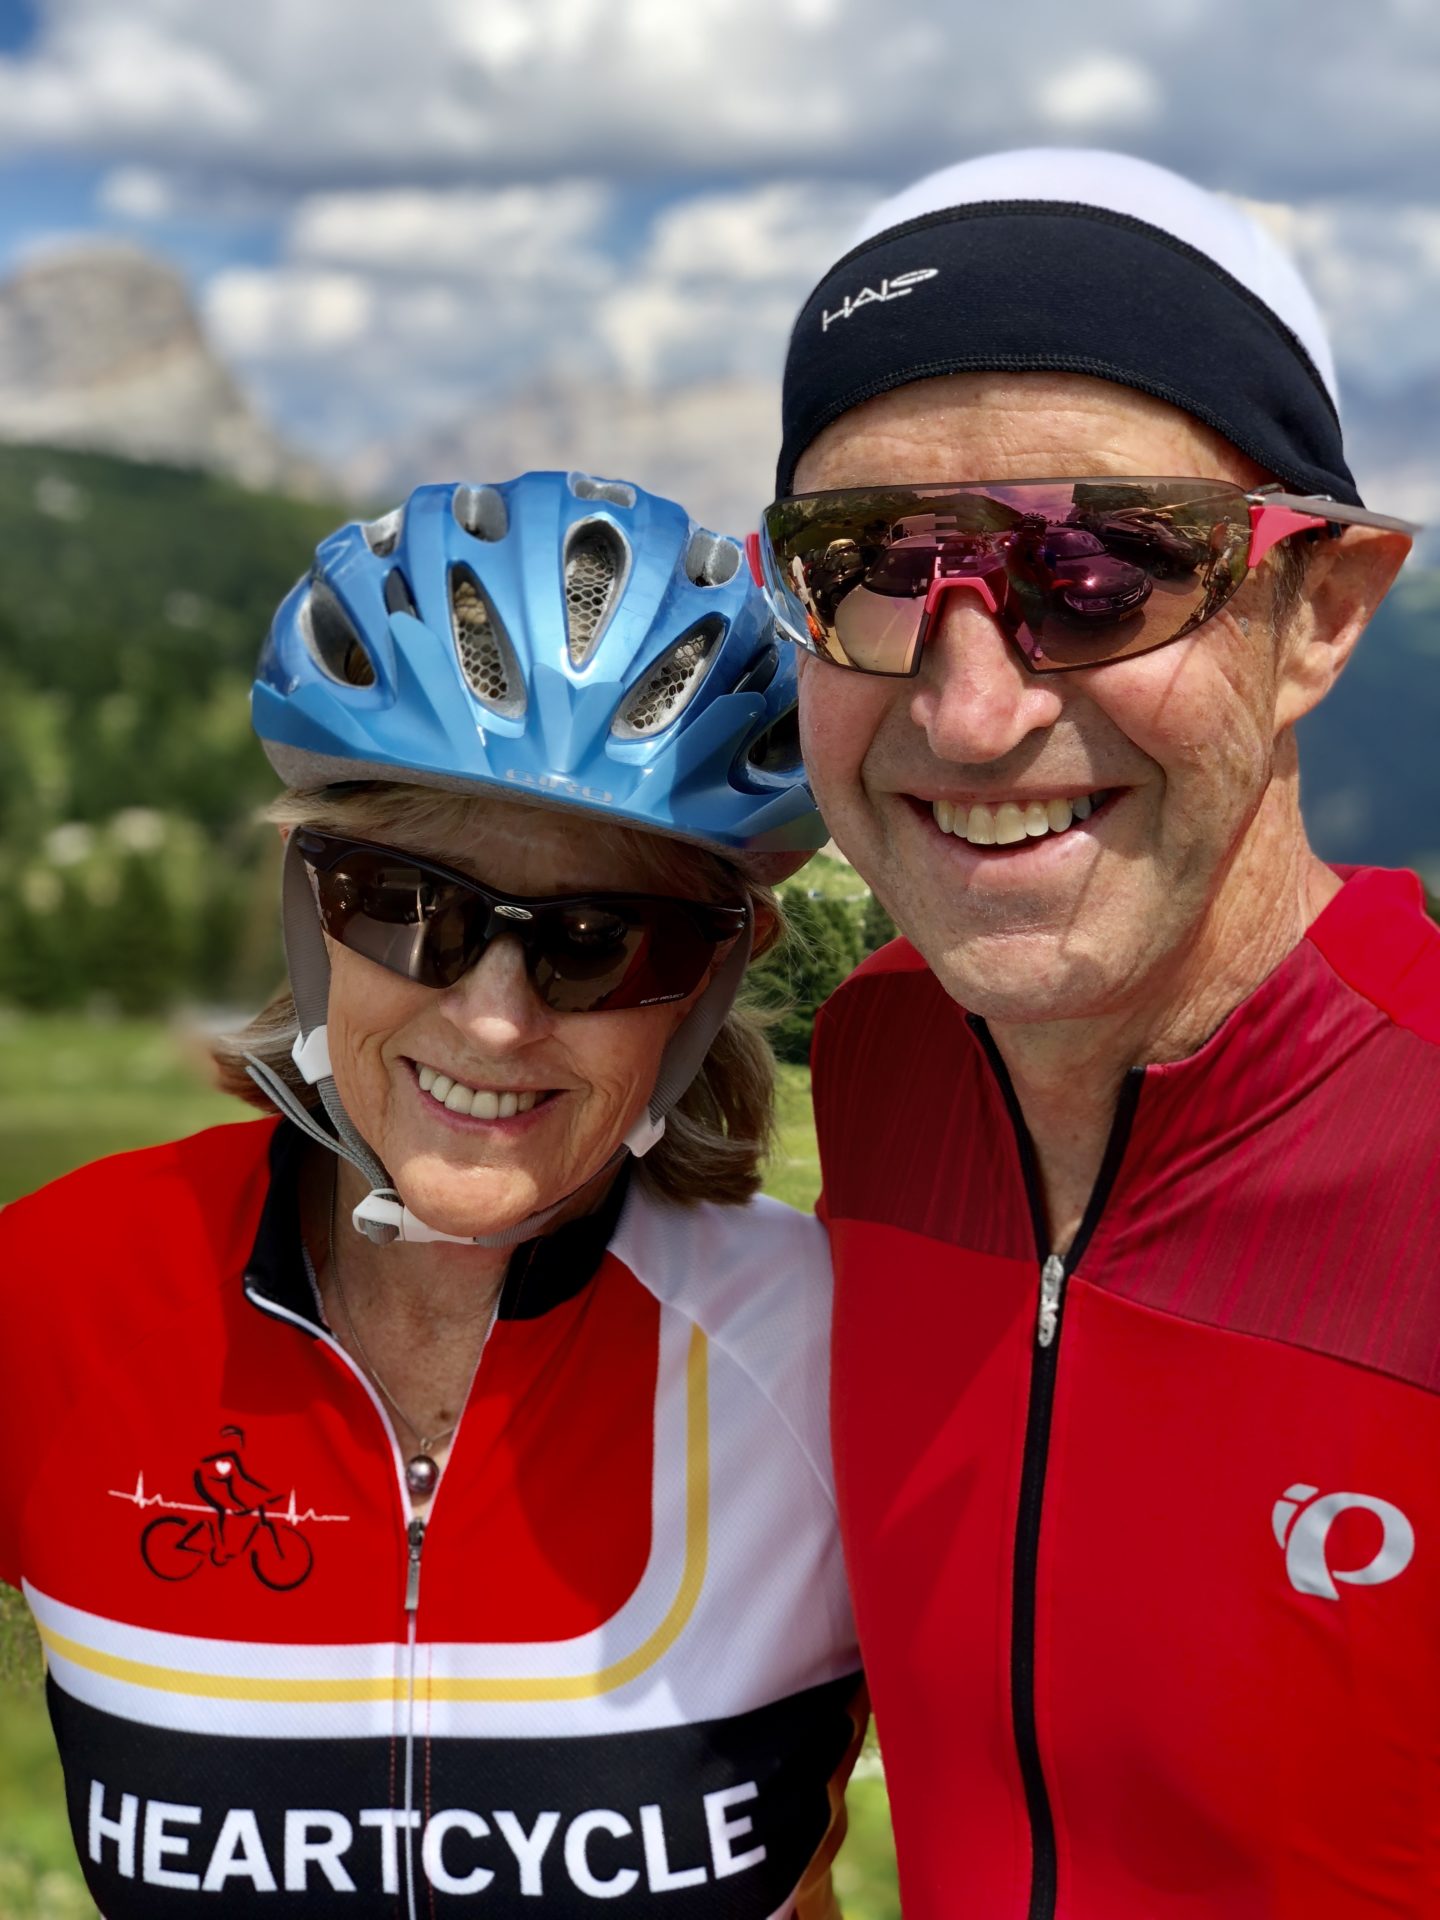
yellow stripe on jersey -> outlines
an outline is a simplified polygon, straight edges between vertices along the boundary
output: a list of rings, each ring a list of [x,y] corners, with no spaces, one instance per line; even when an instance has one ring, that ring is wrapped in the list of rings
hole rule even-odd
[[[710,1487],[707,1341],[697,1326],[691,1332],[687,1363],[685,1556],[678,1590],[663,1620],[632,1653],[591,1674],[540,1678],[456,1677],[420,1680],[413,1689],[416,1701],[477,1703],[580,1700],[602,1696],[630,1683],[654,1666],[679,1638],[694,1611],[702,1589],[708,1564]],[[136,1661],[90,1647],[38,1623],[46,1653],[88,1671],[144,1689],[202,1698],[291,1703],[333,1703],[404,1702],[411,1698],[410,1682],[394,1675],[369,1679],[284,1679],[190,1672]]]

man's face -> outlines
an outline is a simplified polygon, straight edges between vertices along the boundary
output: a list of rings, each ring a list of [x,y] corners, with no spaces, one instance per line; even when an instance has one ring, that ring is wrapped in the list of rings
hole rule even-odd
[[[1265,798],[1293,707],[1284,647],[1272,632],[1270,570],[1260,569],[1217,616],[1181,641],[1141,657],[1061,675],[1032,676],[973,594],[948,594],[914,680],[863,676],[805,656],[801,679],[801,738],[817,796],[832,834],[957,1001],[995,1020],[1086,1018],[1152,995],[1195,942]],[[1219,477],[1251,486],[1266,477],[1227,443],[1176,409],[1120,386],[1080,377],[963,375],[910,384],[856,408],[825,430],[800,460],[794,491],[904,483],[1111,475]],[[1087,819],[1007,845],[976,845],[943,825],[978,808],[1045,807],[1062,822],[1061,800],[1092,807]],[[1264,916],[1274,902],[1261,874],[1243,888],[1226,938],[1246,941],[1245,915]]]

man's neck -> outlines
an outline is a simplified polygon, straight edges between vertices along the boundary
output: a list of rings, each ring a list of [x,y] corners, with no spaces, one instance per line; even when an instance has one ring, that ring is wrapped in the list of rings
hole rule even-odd
[[[1185,1058],[1195,1051],[1294,949],[1342,883],[1308,848],[1296,816],[1294,822],[1261,822],[1239,852],[1192,945],[1166,978],[1110,1013],[1073,1020],[996,1022],[989,1029],[1010,1077],[1036,1153],[1053,1249],[1067,1249],[1077,1232],[1100,1171],[1126,1073],[1130,1068]]]

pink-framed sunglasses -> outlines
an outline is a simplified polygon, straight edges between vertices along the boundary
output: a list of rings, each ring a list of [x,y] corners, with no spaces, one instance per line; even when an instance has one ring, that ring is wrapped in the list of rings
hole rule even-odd
[[[1217,479],[1093,477],[841,489],[779,498],[747,543],[753,574],[766,593],[781,631],[799,646],[844,669],[893,677],[917,674],[926,637],[947,593],[966,592],[979,598],[1033,673],[1067,672],[1149,652],[1177,640],[1216,615],[1275,544],[1295,534],[1362,524],[1414,535],[1413,524],[1319,496],[1288,494],[1277,483],[1250,490]]]

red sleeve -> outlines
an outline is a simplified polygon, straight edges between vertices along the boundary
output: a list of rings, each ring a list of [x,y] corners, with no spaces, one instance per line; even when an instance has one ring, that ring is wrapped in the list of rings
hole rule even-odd
[[[0,1210],[0,1581],[19,1586],[21,1516],[30,1481],[27,1466],[42,1435],[65,1415],[69,1394],[56,1360],[61,1341],[46,1306],[58,1304],[57,1291],[65,1286],[60,1246],[45,1230],[45,1222],[55,1214],[46,1189]]]
[[[0,1210],[0,1580],[19,1585],[25,1508],[37,1461],[96,1372],[192,1296],[197,1274],[238,1272],[248,1251],[268,1183],[267,1146],[277,1123],[254,1120],[210,1129],[189,1139],[106,1157],[88,1164]]]

